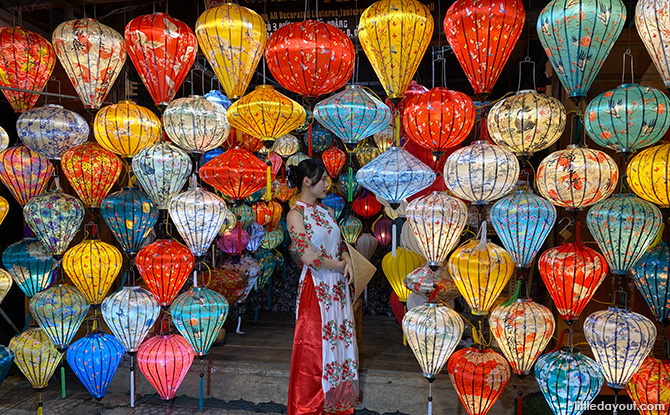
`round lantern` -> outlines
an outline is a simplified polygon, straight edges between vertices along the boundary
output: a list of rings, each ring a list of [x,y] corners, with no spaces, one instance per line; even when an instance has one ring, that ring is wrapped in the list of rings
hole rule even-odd
[[[638,370],[644,360],[653,348],[657,332],[656,328],[650,320],[640,314],[621,308],[610,307],[606,310],[596,311],[587,317],[584,323],[584,335],[592,350],[596,361],[602,369],[607,385],[616,391],[624,388],[633,374]]]
[[[63,356],[54,346],[49,338],[41,328],[29,328],[10,340],[9,347],[15,354],[15,363],[30,382],[33,388],[38,390],[42,390],[48,386],[48,381],[52,376]]]
[[[5,130],[4,128],[0,127],[0,153],[9,147],[9,136]]]
[[[490,220],[497,234],[500,238],[505,248],[519,268],[528,268],[545,241],[556,221],[556,208],[545,199],[525,191],[518,191],[502,198],[493,205],[490,212]]]
[[[462,349],[452,354],[447,366],[451,382],[465,408],[469,415],[486,415],[498,398],[506,386],[511,375],[510,369],[504,357],[492,350],[484,349],[476,349],[471,347]]]
[[[276,139],[271,150],[280,156],[286,158],[298,152],[300,148],[300,142],[298,138],[291,134],[286,134]]]
[[[23,211],[25,221],[43,244],[56,256],[63,255],[80,227],[84,216],[84,207],[78,199],[64,193],[48,192],[34,197],[24,206]]]
[[[404,284],[404,280],[406,275],[413,271],[424,263],[424,259],[420,255],[402,248],[397,248],[395,258],[391,252],[386,254],[382,260],[382,269],[391,286],[401,302],[406,302],[408,296],[411,292]]]
[[[322,152],[330,147],[333,143],[333,137],[331,133],[327,130],[318,124],[313,125],[311,138],[312,142],[313,152]],[[309,134],[306,134],[302,137],[305,144],[309,149],[309,141],[310,137]]]
[[[652,87],[645,87],[634,84],[625,84],[601,94],[589,102],[585,110],[584,125],[586,131],[596,144],[625,153],[631,153],[655,143],[663,137],[670,127],[670,101],[664,93]]]
[[[625,275],[653,242],[661,227],[663,219],[660,209],[651,203],[641,199],[632,194],[616,194],[610,198],[602,201],[590,208],[587,217],[587,223],[590,231],[607,261],[612,273],[616,274]]]
[[[423,254],[431,268],[436,269],[445,259],[447,255],[457,245],[468,218],[468,211],[464,203],[460,200],[441,192],[434,192],[426,196],[416,199],[409,203],[406,210],[407,221],[419,244]]]
[[[201,179],[206,183],[212,186],[227,196],[235,200],[242,200],[267,185],[267,172],[268,166],[247,150],[236,147],[229,149],[220,156],[200,168],[199,173]]]
[[[232,209],[227,209],[226,215],[223,223],[218,233],[220,235],[231,230],[235,227],[237,226],[237,216],[233,213]]]
[[[103,147],[125,158],[131,158],[138,153],[141,149],[157,142],[161,139],[162,135],[160,119],[148,109],[126,100],[103,108],[95,115],[93,130],[96,141]]]
[[[94,142],[86,142],[65,152],[61,159],[61,166],[64,174],[75,191],[86,207],[98,207],[120,176],[123,166],[117,156]]]
[[[279,228],[274,229],[274,230],[266,232],[261,242],[261,248],[268,250],[273,250],[277,248],[283,241],[285,236],[284,235],[284,231]]]
[[[157,106],[165,106],[170,102],[181,85],[194,62],[198,51],[196,36],[187,24],[163,13],[138,16],[130,21],[125,28],[124,36],[128,49],[128,54],[133,64],[154,101]]]
[[[656,319],[664,326],[670,323],[670,288],[669,283],[670,261],[670,246],[666,242],[662,242],[657,246],[652,248],[643,254],[631,269],[630,271],[636,286],[641,293]]]
[[[405,0],[397,3],[391,0],[381,0],[374,3],[362,12],[359,24],[359,40],[364,51],[387,94],[391,98],[402,98],[419,65],[433,35],[434,21],[429,8],[420,2],[413,0]]]
[[[217,244],[222,251],[229,254],[238,254],[250,243],[250,234],[244,229],[236,227],[231,230],[222,234],[220,238],[218,239]]]
[[[427,265],[423,265],[406,275],[403,282],[405,286],[414,293],[430,301],[434,298],[443,302],[453,301],[456,297],[461,296],[446,267],[443,266],[434,271]]]
[[[1,385],[13,363],[14,359],[14,352],[10,349],[4,345],[0,345],[0,385]]]
[[[53,175],[54,171],[53,165],[44,157],[23,145],[18,146],[9,148],[0,153],[0,180],[10,191],[18,203],[23,206],[32,198],[42,192]]]
[[[506,147],[520,157],[529,158],[535,153],[553,145],[562,136],[566,123],[566,109],[558,99],[543,94],[539,94],[534,90],[524,90],[511,97],[502,100],[493,105],[489,111],[486,121],[487,130],[492,140],[497,144]]]
[[[511,191],[517,185],[520,170],[517,158],[505,147],[493,145],[484,140],[476,141],[471,145],[457,150],[448,157],[444,166],[443,178],[448,188],[455,196],[478,205],[484,205],[491,201],[501,198]]]
[[[373,194],[365,192],[365,194],[355,199],[352,204],[352,209],[356,214],[364,219],[369,219],[379,213],[382,207]]]
[[[66,357],[69,365],[90,394],[98,401],[102,399],[105,395],[114,375],[120,364],[124,354],[124,347],[114,336],[97,331],[89,334],[73,343],[68,350]]]
[[[370,260],[374,254],[379,244],[376,238],[372,234],[368,233],[362,233],[356,242],[355,248],[367,259]]]
[[[139,348],[137,354],[138,365],[140,370],[158,393],[161,399],[166,400],[174,398],[176,392],[187,373],[194,359],[194,351],[185,338],[179,335],[171,334],[169,335],[157,335],[143,342]]]
[[[346,161],[346,153],[338,148],[337,146],[332,146],[331,148],[323,152],[321,156],[324,165],[328,173],[331,178],[337,177],[340,173]]]
[[[631,378],[626,386],[627,392],[636,405],[642,415],[659,415],[663,414],[664,410],[657,411],[653,408],[664,408],[667,414],[668,398],[670,394],[670,360],[662,360],[651,357],[647,357],[643,362],[639,369]]]
[[[233,3],[227,3],[207,10],[196,20],[195,31],[199,45],[208,61],[212,67],[220,84],[224,89],[228,98],[237,99],[244,95],[262,55],[266,44],[267,34],[265,23],[260,15],[252,10]]]
[[[664,12],[667,1],[649,0],[642,0],[637,3],[635,11],[635,25],[639,35],[665,85],[666,89],[670,87],[670,61],[668,60],[670,44],[670,34],[664,28],[670,26],[670,15]]]
[[[492,310],[489,320],[492,335],[495,339],[504,355],[510,364],[514,373],[523,376],[529,373],[538,358],[550,341],[556,326],[554,318],[551,312],[548,308],[529,299],[519,299],[511,304],[498,306]]]
[[[281,204],[274,200],[267,202],[258,202],[253,205],[252,209],[254,209],[255,213],[256,222],[263,226],[268,225],[272,228],[277,226],[279,221],[281,218],[283,211]]]
[[[256,252],[260,247],[262,241],[265,235],[265,230],[263,226],[257,223],[252,223],[248,231],[247,232],[249,236],[249,240],[245,248],[246,249],[251,252]],[[223,239],[226,235],[226,232],[222,237]]]
[[[312,158],[306,155],[301,152],[299,152],[289,157],[286,162],[286,166],[289,167],[297,166],[302,161],[307,159],[311,159]]]
[[[238,205],[234,204],[229,207],[229,209],[234,215],[242,228],[247,228],[254,222],[255,218],[255,213],[252,207],[247,204],[242,204]]]
[[[179,148],[167,142],[160,142],[144,148],[137,153],[132,162],[132,170],[142,188],[155,204],[157,208],[163,210],[167,209],[169,203],[182,189],[192,171],[192,163],[189,155]]]
[[[670,169],[670,143],[655,146],[643,150],[632,158],[628,164],[627,171],[626,180],[632,191],[640,197],[664,208],[670,207],[670,180],[668,180]]]
[[[226,111],[232,104],[230,100],[225,94],[218,90],[211,90],[205,94],[205,97],[212,102],[223,106]]]
[[[363,226],[362,222],[359,219],[352,215],[349,215],[343,219],[339,222],[339,226],[341,231],[342,237],[345,241],[351,244],[355,244],[362,230]]]
[[[369,144],[364,144],[355,150],[355,154],[360,166],[361,167],[365,166],[379,156],[381,152],[375,147]]]
[[[229,306],[225,297],[214,291],[204,287],[193,287],[186,292],[177,297],[170,308],[173,322],[175,326],[179,331],[189,342],[197,356],[201,357],[207,354],[211,346],[227,318]]]
[[[128,254],[132,255],[136,254],[145,238],[149,235],[158,218],[158,213],[153,202],[147,196],[144,192],[134,188],[125,188],[122,190],[112,194],[104,199],[101,205],[101,215],[109,227],[116,240],[120,243],[124,251]]]
[[[8,272],[3,269],[0,269],[0,304],[11,288],[13,281],[11,276]]]
[[[523,29],[526,15],[521,0],[493,0],[469,4],[465,2],[454,2],[447,11],[444,22],[445,34],[450,45],[477,96],[482,97],[488,96],[491,92],[514,48]]]
[[[82,116],[59,105],[49,104],[44,107],[34,108],[27,111],[20,115],[16,123],[17,134],[20,140],[29,148],[52,160],[60,160],[63,153],[72,148],[80,145],[87,140],[89,133],[89,125]]]
[[[540,164],[537,170],[536,183],[539,193],[555,205],[572,210],[577,210],[594,204],[609,197],[616,187],[619,175],[617,166],[613,159],[604,152],[574,145],[570,145],[564,150],[556,151],[545,158]]]
[[[155,297],[159,305],[164,306],[170,305],[181,289],[190,275],[195,259],[189,248],[172,239],[159,239],[143,248],[138,252],[135,263],[140,274],[148,289]]]
[[[335,193],[330,193],[323,199],[322,199],[321,203],[333,210],[333,215],[337,220],[345,207],[345,203],[342,197]]]
[[[159,316],[160,309],[153,295],[141,287],[135,286],[125,286],[112,294],[103,301],[101,309],[105,322],[117,339],[121,342],[128,353],[135,353],[139,347]]]
[[[391,244],[392,240],[392,233],[391,229],[392,221],[388,218],[384,216],[375,221],[372,226],[374,235],[380,245],[384,248]],[[417,253],[420,254],[420,252]]]
[[[0,28],[0,49],[4,52],[0,56],[0,71],[3,75],[0,79],[0,85],[6,87],[19,88],[27,90],[42,91],[50,78],[56,61],[56,55],[51,45],[44,37],[18,26]],[[32,94],[28,92],[3,90],[3,93],[15,112],[22,112],[31,109],[39,98],[39,94]]]
[[[26,238],[21,241],[15,243],[7,247],[2,254],[2,262],[14,281],[25,294],[29,298],[48,287],[51,283],[52,274],[57,264],[50,251],[36,238]]]
[[[184,150],[200,154],[221,146],[226,139],[230,131],[230,126],[224,109],[201,96],[193,96],[186,98],[181,98],[171,101],[163,113],[163,127],[170,140]]]
[[[30,313],[58,350],[62,352],[66,349],[80,327],[89,309],[87,299],[75,288],[69,285],[57,284],[34,295],[31,299],[29,305]]]

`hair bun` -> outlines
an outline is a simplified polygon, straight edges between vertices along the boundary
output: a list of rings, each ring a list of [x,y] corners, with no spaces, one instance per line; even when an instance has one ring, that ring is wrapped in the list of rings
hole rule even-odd
[[[286,174],[287,183],[288,187],[292,189],[297,187],[297,175],[295,171],[289,166],[287,166],[285,170]]]

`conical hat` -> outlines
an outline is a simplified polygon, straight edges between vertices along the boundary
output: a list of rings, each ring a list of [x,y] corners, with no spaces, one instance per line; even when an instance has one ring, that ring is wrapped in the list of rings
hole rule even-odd
[[[355,289],[354,300],[358,298],[377,270],[375,266],[371,263],[358,251],[351,245],[345,242],[347,246],[347,248],[352,260],[352,264],[354,271],[354,279]]]

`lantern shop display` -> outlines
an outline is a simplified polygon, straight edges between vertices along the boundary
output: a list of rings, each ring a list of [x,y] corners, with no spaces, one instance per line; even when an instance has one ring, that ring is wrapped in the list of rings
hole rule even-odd
[[[80,199],[86,207],[99,207],[102,201],[107,195],[120,176],[122,169],[122,163],[115,154],[94,142],[85,142],[79,146],[72,148],[64,153],[61,158],[61,167],[64,174]]]
[[[162,136],[161,121],[153,112],[130,101],[123,101],[104,107],[96,114],[93,126],[94,137],[99,144],[106,149],[125,158],[133,158],[141,149],[159,141]]]
[[[89,133],[89,127],[86,121],[82,116],[59,105],[49,104],[43,107],[35,108],[26,111],[20,115],[16,123],[16,128],[19,138],[27,147],[51,160],[60,160],[62,155],[71,148],[79,146],[87,140]]]
[[[670,261],[670,246],[665,242],[661,242],[660,244],[650,249],[642,255],[631,269],[630,272],[637,288],[643,296],[647,304],[658,322],[665,326],[670,322],[670,287],[668,283],[669,279]]]
[[[54,173],[53,165],[49,162],[47,158],[31,150],[26,145],[19,145],[17,146],[8,148],[0,153],[0,180],[9,190],[20,205],[23,206],[32,198],[43,192]]]
[[[29,305],[30,313],[60,353],[67,348],[81,325],[89,309],[87,299],[75,288],[69,285],[56,284],[34,295],[31,299]]]
[[[104,320],[116,338],[121,342],[128,353],[135,353],[157,320],[160,310],[157,302],[153,294],[138,286],[125,286],[113,293],[103,301],[101,309]]]
[[[230,126],[224,109],[201,96],[192,96],[185,98],[181,98],[171,101],[163,113],[162,120],[164,131],[173,143],[186,151],[201,154],[221,146],[226,139],[230,131]]]
[[[89,334],[73,343],[68,350],[66,356],[69,365],[90,394],[94,399],[99,400],[105,396],[108,388],[120,364],[124,354],[124,347],[118,339],[114,336],[97,331]]]

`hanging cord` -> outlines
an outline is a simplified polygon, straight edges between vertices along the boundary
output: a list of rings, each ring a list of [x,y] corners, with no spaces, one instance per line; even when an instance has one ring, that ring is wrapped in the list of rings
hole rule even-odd
[[[630,48],[623,53],[622,66],[622,79],[621,83],[625,85],[626,56],[627,57],[628,56],[630,61],[631,83],[631,84],[635,83],[634,78],[634,71],[633,56],[631,52]]]
[[[532,74],[533,86],[533,90],[537,90],[536,81],[536,66],[535,62],[531,60],[531,59],[528,55],[524,60],[519,62],[519,79],[518,81],[517,94],[521,89],[522,70],[523,64],[528,64],[532,65]]]

